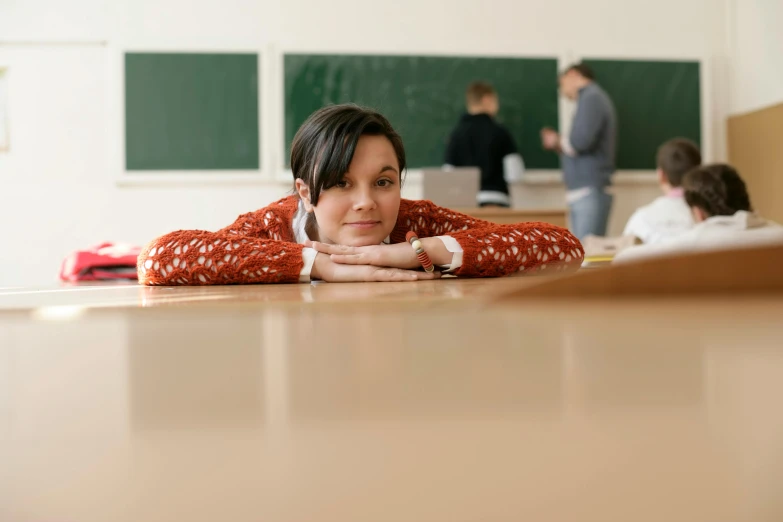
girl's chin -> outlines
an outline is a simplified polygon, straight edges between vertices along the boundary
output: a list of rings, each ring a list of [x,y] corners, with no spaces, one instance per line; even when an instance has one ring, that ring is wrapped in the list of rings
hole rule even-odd
[[[358,247],[371,246],[380,244],[389,236],[386,234],[381,237],[375,233],[374,235],[360,236],[354,236],[344,237],[341,244],[345,246]]]
[[[352,240],[342,244],[345,246],[358,247],[372,246],[381,244],[383,241],[383,239],[379,239],[377,240]]]

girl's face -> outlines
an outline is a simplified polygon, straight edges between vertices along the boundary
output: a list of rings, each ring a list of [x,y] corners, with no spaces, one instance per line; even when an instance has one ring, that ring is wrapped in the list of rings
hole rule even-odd
[[[380,244],[392,231],[396,223],[401,197],[401,179],[397,158],[391,142],[384,136],[363,135],[358,141],[353,158],[341,182],[320,194],[317,207],[310,205],[309,189],[301,179],[296,180],[297,190],[308,212],[314,212],[318,226],[318,241],[333,244],[358,247]]]

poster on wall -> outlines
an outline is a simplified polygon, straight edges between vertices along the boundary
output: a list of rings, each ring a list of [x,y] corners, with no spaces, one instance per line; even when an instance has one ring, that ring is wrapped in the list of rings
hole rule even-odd
[[[0,68],[0,152],[8,151],[10,140],[9,135],[8,112],[8,74],[7,69]]]

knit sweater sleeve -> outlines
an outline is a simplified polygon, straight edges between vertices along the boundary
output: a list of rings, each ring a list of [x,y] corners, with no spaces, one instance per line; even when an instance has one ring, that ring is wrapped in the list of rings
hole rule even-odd
[[[137,265],[139,282],[146,285],[209,285],[255,283],[297,283],[303,266],[302,252],[303,246],[294,242],[289,223],[290,211],[283,201],[241,216],[231,225],[216,232],[196,230],[181,230],[164,235],[147,244],[139,255]]]
[[[477,219],[455,211],[437,206],[429,201],[403,201],[397,226],[392,236],[393,242],[404,241],[406,230],[413,230],[421,237],[428,237],[448,235],[457,240],[463,250],[463,262],[454,275],[466,277],[498,277],[520,272],[577,270],[584,259],[584,250],[578,239],[565,228],[542,222],[531,222],[508,225],[497,224]]]

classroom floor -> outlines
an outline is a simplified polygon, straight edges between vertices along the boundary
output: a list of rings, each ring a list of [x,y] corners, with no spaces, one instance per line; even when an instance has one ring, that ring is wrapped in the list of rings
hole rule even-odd
[[[487,280],[445,280],[415,283],[172,288],[100,285],[42,289],[0,289],[0,521],[149,522],[200,521],[481,521],[722,522],[783,520],[783,407],[783,298],[756,298],[668,300],[540,300],[493,306],[495,296],[535,282],[527,278]]]

